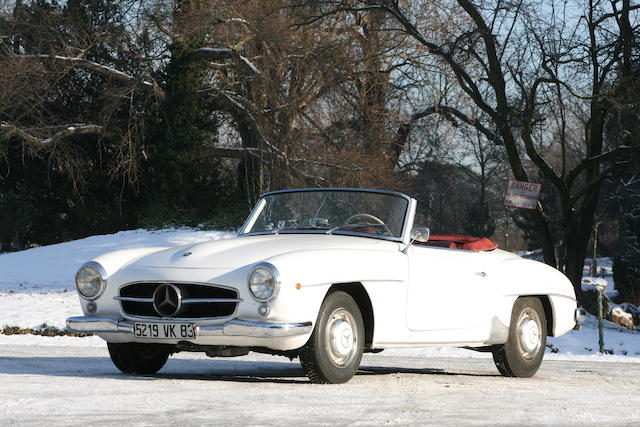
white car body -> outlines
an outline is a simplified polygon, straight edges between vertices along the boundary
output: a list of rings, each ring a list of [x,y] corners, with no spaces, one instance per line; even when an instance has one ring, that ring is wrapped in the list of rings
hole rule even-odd
[[[97,298],[80,298],[85,317],[68,318],[68,329],[93,332],[110,343],[147,342],[182,345],[182,349],[195,349],[216,346],[270,349],[276,352],[294,351],[305,345],[313,332],[323,300],[331,290],[337,287],[352,295],[360,307],[365,325],[365,351],[388,348],[431,346],[482,347],[503,344],[507,341],[514,303],[521,296],[535,296],[543,302],[548,325],[548,335],[560,336],[576,326],[576,298],[570,281],[559,271],[547,265],[498,249],[479,252],[411,244],[411,231],[416,210],[416,201],[403,194],[408,203],[401,236],[395,239],[359,235],[314,233],[271,233],[243,234],[255,219],[260,206],[251,214],[238,237],[178,247],[132,249],[108,253],[91,261],[102,268],[107,283]],[[132,283],[186,283],[212,285],[237,291],[237,303],[234,311],[222,317],[205,319],[137,316],[126,312],[119,297],[121,288]],[[256,265],[267,262],[279,272],[277,295],[267,302],[256,301],[248,289],[247,278]],[[191,323],[196,329],[195,339],[134,337],[134,322],[153,322],[158,324]]]

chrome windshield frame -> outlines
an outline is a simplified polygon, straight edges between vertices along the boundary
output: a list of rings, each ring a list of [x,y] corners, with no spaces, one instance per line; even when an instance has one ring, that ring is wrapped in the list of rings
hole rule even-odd
[[[255,222],[264,205],[263,201],[265,197],[277,194],[301,192],[354,192],[375,193],[395,196],[407,200],[407,205],[404,216],[402,230],[400,237],[378,235],[344,230],[337,230],[332,233],[334,235],[346,235],[392,241],[406,243],[410,241],[410,234],[416,210],[416,200],[401,192],[386,190],[367,189],[342,187],[323,187],[321,188],[310,188],[292,189],[268,192],[263,194],[255,205],[245,222],[238,232],[238,237],[262,235],[273,235],[274,231],[267,231],[245,232],[246,229],[252,226]],[[281,230],[277,234],[326,234],[326,230]]]

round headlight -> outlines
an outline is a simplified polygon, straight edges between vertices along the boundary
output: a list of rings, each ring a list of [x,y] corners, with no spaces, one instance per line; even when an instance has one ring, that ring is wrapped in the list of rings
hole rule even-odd
[[[81,267],[76,274],[76,286],[80,295],[87,299],[93,299],[99,296],[104,289],[106,281],[106,273],[100,264],[94,262],[90,262]]]
[[[254,299],[263,302],[273,299],[277,294],[279,283],[279,274],[276,268],[272,265],[268,263],[260,263],[253,269],[248,278],[248,283],[249,289]]]

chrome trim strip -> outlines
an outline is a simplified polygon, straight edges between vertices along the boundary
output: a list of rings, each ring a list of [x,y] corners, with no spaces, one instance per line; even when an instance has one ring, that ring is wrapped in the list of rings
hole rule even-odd
[[[263,193],[260,198],[271,195],[282,193],[304,192],[317,191],[331,191],[335,192],[344,191],[346,192],[351,191],[374,193],[388,194],[402,197],[408,200],[411,198],[406,194],[401,192],[389,190],[384,190],[363,188],[345,187],[316,187],[312,188],[304,188],[292,189],[280,190]]]
[[[231,286],[215,284],[216,283],[193,281],[167,280],[138,280],[121,284],[118,288],[118,292],[119,294],[122,288],[130,285],[139,284],[160,284],[164,283],[173,284],[183,284],[200,285],[212,287],[216,287],[220,288],[234,291],[238,292],[237,288]]]
[[[414,225],[415,221],[415,217],[417,206],[417,201],[413,198],[409,198],[409,202],[406,210],[401,238],[402,243],[409,245],[411,240],[411,231]]]
[[[266,203],[265,199],[261,196],[251,211],[245,222],[242,226],[237,232],[236,237],[243,235],[246,228],[247,229],[253,227],[258,216],[261,211]]]
[[[244,300],[241,298],[186,298],[182,300],[182,304],[201,304],[221,302],[241,302]],[[149,303],[153,303],[153,298],[124,297],[116,296],[112,298],[117,301],[142,302]]]
[[[130,297],[128,297],[114,296],[112,300],[125,301],[132,302],[149,303],[153,303],[153,298]]]
[[[265,338],[287,337],[307,334],[312,332],[313,327],[311,321],[294,323],[276,323],[245,321],[238,318],[221,325],[196,325],[196,336],[231,336]],[[107,333],[125,333],[133,336],[133,322],[104,317],[69,317],[67,321],[67,329],[74,332]],[[164,321],[159,323],[167,324],[174,323],[185,323],[183,322],[170,322]]]
[[[227,299],[223,298],[189,298],[181,300],[182,304],[208,303],[238,303],[244,301],[239,298],[231,298]],[[112,299],[119,301],[135,302],[144,303],[153,303],[153,298],[129,297],[124,297],[116,296]]]
[[[188,298],[182,300],[183,305],[184,304],[209,303],[238,303],[244,301],[239,298],[228,299],[222,298]]]

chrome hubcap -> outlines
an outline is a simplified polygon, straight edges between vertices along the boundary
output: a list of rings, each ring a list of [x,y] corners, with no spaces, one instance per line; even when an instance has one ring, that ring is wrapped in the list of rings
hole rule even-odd
[[[339,308],[333,312],[329,318],[326,330],[325,339],[327,346],[328,353],[333,363],[339,366],[343,366],[347,365],[352,361],[356,354],[356,350],[358,341],[357,332],[354,327],[355,321],[352,315],[346,310]]]
[[[540,350],[542,338],[540,320],[534,310],[524,310],[518,321],[518,345],[522,356],[526,359],[530,360],[534,358]]]
[[[538,344],[540,338],[539,333],[539,329],[537,323],[531,319],[527,319],[524,323],[522,329],[523,338],[522,336],[523,347],[528,351],[532,351],[535,350]]]

